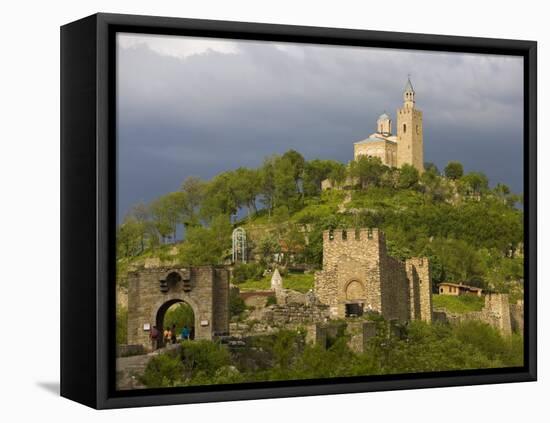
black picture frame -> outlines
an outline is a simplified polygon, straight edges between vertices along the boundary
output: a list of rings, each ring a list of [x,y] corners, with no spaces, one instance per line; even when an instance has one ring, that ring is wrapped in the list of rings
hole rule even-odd
[[[536,230],[537,50],[536,41],[525,41],[296,26],[188,19],[99,13],[68,24],[61,28],[61,396],[98,409],[344,393],[513,382],[534,381],[537,376]],[[524,179],[525,253],[525,364],[520,368],[460,371],[388,376],[379,376],[196,387],[118,391],[114,390],[115,330],[115,292],[114,288],[115,260],[116,153],[115,126],[115,35],[119,31],[257,40],[304,42],[308,43],[523,56],[524,60]]]

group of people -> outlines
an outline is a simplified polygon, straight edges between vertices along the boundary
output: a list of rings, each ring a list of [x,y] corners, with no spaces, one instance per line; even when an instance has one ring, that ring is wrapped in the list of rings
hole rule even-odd
[[[164,345],[170,344],[175,344],[177,341],[177,332],[176,325],[173,323],[172,327],[168,327],[162,334],[156,326],[152,328],[149,335],[152,345],[152,349],[155,350],[159,348],[159,341],[161,338],[161,334],[164,341]],[[180,333],[181,340],[190,340],[192,337],[192,330],[185,324]]]

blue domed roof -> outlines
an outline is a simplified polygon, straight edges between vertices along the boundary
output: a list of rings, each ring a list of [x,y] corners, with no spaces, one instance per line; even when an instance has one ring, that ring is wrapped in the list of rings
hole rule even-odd
[[[390,116],[388,114],[384,113],[383,114],[379,116],[378,120],[389,120],[390,118]]]

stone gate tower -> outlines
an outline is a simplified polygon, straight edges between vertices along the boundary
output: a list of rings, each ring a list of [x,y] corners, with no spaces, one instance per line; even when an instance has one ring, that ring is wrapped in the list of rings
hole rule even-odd
[[[403,95],[403,107],[397,110],[397,141],[398,145],[397,152],[397,166],[400,167],[404,164],[412,164],[419,172],[423,172],[423,132],[422,111],[416,108],[415,103],[415,92],[409,77]]]
[[[366,311],[376,312],[388,320],[395,319],[400,321],[417,320],[432,321],[431,277],[428,257],[412,258],[404,262],[390,256],[387,251],[384,233],[376,228],[349,228],[344,230],[323,231],[323,269],[315,274],[314,292],[318,300],[329,307],[331,318],[343,318],[355,315],[361,315]]]

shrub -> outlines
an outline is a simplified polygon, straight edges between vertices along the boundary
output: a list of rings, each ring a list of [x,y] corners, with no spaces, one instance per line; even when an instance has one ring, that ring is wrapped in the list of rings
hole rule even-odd
[[[175,386],[182,380],[184,367],[179,356],[174,356],[167,354],[162,354],[152,358],[148,363],[144,372],[140,379],[141,382],[146,386],[151,388]]]
[[[277,304],[277,300],[275,296],[268,296],[266,302],[266,306],[274,305]]]
[[[230,314],[232,317],[235,316],[240,316],[246,309],[246,305],[244,301],[235,290],[231,290],[230,297],[230,302],[229,306],[230,310]]]
[[[299,335],[296,331],[286,330],[282,330],[277,333],[273,348],[273,352],[276,364],[282,369],[286,369],[291,365],[292,360],[296,358],[298,350],[298,339]]]
[[[202,340],[190,342],[182,342],[182,348],[180,352],[180,357],[184,371],[189,378],[195,373],[202,373],[208,376],[214,376],[219,369],[223,367],[231,364],[230,355],[227,349],[221,344],[210,341]]]
[[[459,340],[465,344],[472,345],[485,354],[491,360],[501,361],[506,352],[511,346],[509,342],[504,338],[502,336],[498,330],[484,323],[477,321],[466,321],[454,327],[454,333]]]
[[[450,161],[445,168],[444,171],[445,176],[450,179],[458,179],[462,177],[463,175],[463,167],[461,163],[456,161]]]
[[[234,267],[233,272],[233,282],[237,284],[245,281],[250,279],[255,280],[261,280],[263,276],[264,271],[264,267],[258,263],[252,262],[254,263],[244,263],[238,264]]]
[[[127,344],[127,319],[128,313],[127,308],[118,305],[116,313],[116,336],[117,344]]]

